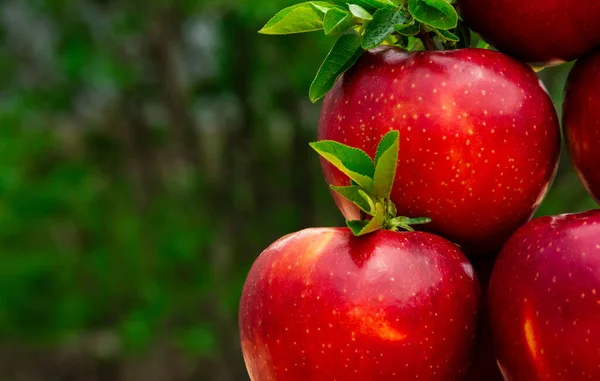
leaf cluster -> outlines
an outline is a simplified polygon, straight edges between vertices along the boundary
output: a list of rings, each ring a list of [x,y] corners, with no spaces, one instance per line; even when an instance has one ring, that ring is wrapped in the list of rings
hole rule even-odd
[[[368,218],[360,220],[347,221],[347,225],[355,235],[360,236],[382,229],[397,230],[401,228],[412,231],[411,224],[423,224],[431,221],[427,218],[409,218],[402,216],[396,217],[396,209],[390,198],[398,164],[399,144],[399,131],[390,131],[380,140],[374,159],[372,159],[363,151],[335,141],[327,140],[311,143],[311,147],[326,160],[349,177],[352,185],[344,186],[330,186],[334,191],[357,206]]]
[[[310,87],[309,96],[312,102],[318,101],[332,88],[336,80],[356,62],[363,52],[381,45],[390,45],[409,50],[437,47],[458,47],[469,44],[470,31],[461,24],[451,0],[352,0],[348,2],[340,0],[312,1],[296,4],[279,11],[259,32],[263,34],[280,35],[318,31],[322,31],[327,35],[338,35],[337,39],[318,71]]]

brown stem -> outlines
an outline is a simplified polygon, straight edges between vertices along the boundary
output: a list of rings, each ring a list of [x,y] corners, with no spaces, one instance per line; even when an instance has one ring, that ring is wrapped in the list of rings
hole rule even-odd
[[[435,50],[435,48],[431,39],[428,32],[422,31],[418,34],[419,38],[422,42],[426,50],[430,51]]]

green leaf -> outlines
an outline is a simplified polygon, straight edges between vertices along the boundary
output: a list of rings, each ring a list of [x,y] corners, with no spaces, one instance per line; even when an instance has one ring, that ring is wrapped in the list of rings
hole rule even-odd
[[[375,158],[375,170],[373,180],[373,193],[376,197],[383,198],[389,198],[395,178],[398,163],[399,147],[399,131],[390,131],[382,138],[378,146]]]
[[[460,39],[459,37],[447,30],[441,29],[434,29],[434,32],[444,39],[445,40],[454,42],[458,42]]]
[[[490,49],[490,45],[485,41],[482,39],[480,39],[477,43],[476,47],[482,49]]]
[[[398,8],[393,10],[381,9],[376,12],[373,16],[373,19],[366,28],[362,44],[363,49],[371,49],[379,45],[388,38],[395,29],[395,25],[405,23],[406,17],[403,9]]]
[[[354,19],[352,14],[348,11],[343,10],[338,8],[332,8],[327,11],[323,21],[324,25],[324,30],[326,35],[343,32],[354,26]]]
[[[375,204],[369,195],[360,188],[361,187],[356,185],[344,186],[337,186],[331,185],[330,188],[343,197],[356,205],[363,211],[368,214],[372,216],[374,215],[376,211]]]
[[[392,10],[397,8],[397,4],[389,0],[364,0],[366,3],[373,7],[377,9],[385,9]]]
[[[423,23],[439,29],[451,29],[457,26],[458,20],[458,15],[454,7],[445,0],[409,0],[408,5],[408,10],[415,19]]]
[[[361,47],[361,37],[355,33],[350,33],[340,36],[325,59],[311,85],[309,92],[310,100],[314,103],[323,97],[334,85],[337,78],[350,68],[358,59],[362,55],[363,51]]]
[[[415,229],[410,225],[426,224],[431,222],[431,218],[427,217],[410,218],[405,216],[399,216],[391,219],[389,222],[388,228],[391,228],[391,230],[396,231],[401,228],[411,232]]]
[[[421,24],[413,20],[409,23],[403,24],[399,24],[395,25],[395,31],[404,36],[412,36],[416,35],[420,32]]]
[[[349,4],[348,6],[350,11],[354,17],[365,20],[372,20],[373,16],[361,6],[356,4]]]
[[[317,141],[309,145],[326,160],[332,164],[365,190],[369,192],[373,189],[373,185],[374,167],[371,159],[364,151],[330,140]]]
[[[408,36],[408,43],[406,47],[406,50],[410,51],[414,51],[423,50],[425,49],[421,40],[418,38],[410,36],[409,38]]]
[[[321,10],[322,6],[328,9],[333,6],[326,2],[305,2],[287,7],[276,14],[259,32],[260,34],[282,35],[323,30],[323,19],[325,15]]]
[[[317,2],[313,1],[309,3],[311,5],[325,15],[328,11],[328,10],[336,7],[335,5],[330,3],[324,2]]]
[[[368,12],[372,14],[374,12],[378,9],[377,8],[370,5],[369,4],[366,0],[351,0],[352,3],[358,5],[363,8]],[[330,0],[330,2],[339,6],[345,7],[348,6],[348,0]]]
[[[382,203],[377,203],[375,216],[371,220],[367,220],[361,221],[360,220],[348,221],[346,222],[348,226],[355,236],[361,236],[373,232],[382,228],[384,222],[385,216],[385,209]]]
[[[408,218],[407,221],[408,224],[411,225],[427,224],[431,222],[432,221],[431,218],[427,217],[419,217],[415,218]]]
[[[380,141],[377,148],[374,163],[376,168],[383,155],[385,154],[395,147],[395,153],[396,157],[398,156],[399,144],[399,131],[395,130],[390,131],[383,136]]]

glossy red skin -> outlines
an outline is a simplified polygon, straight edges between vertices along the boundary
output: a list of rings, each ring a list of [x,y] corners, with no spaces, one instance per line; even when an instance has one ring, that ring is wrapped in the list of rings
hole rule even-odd
[[[461,245],[467,254],[497,252],[510,234],[530,218],[544,196],[555,173],[560,147],[560,133],[556,113],[550,98],[530,68],[498,52],[478,49],[406,53],[393,48],[379,48],[364,54],[353,68],[341,77],[324,101],[319,124],[319,140],[330,139],[363,149],[373,158],[380,138],[392,128],[400,131],[399,163],[391,198],[397,206],[399,215],[432,217],[432,222],[420,228],[436,233]],[[332,165],[321,160],[327,184],[348,185],[350,180]],[[347,219],[358,219],[358,211],[354,205],[334,193],[335,202]]]
[[[552,65],[576,59],[600,46],[600,2],[595,0],[458,0],[458,11],[468,25],[496,48],[525,62]]]
[[[587,213],[538,218],[517,231],[502,250],[493,273],[490,288],[490,301],[492,328],[497,357],[507,381],[559,381],[600,380],[600,211],[592,211]]]
[[[567,143],[574,165],[579,176],[585,186],[595,199],[600,202],[600,91],[600,52],[580,60],[576,63],[569,76],[566,89],[563,107],[563,124]]]
[[[475,354],[473,363],[465,381],[505,381],[497,365],[494,352],[489,314],[488,289],[491,276],[495,261],[495,256],[475,256],[469,258],[474,268],[482,290],[482,307],[480,315],[480,322],[475,347]]]
[[[243,352],[251,381],[313,381],[462,380],[468,370],[477,322],[480,291],[471,265],[456,246],[438,236],[423,232],[403,233],[380,231],[361,237],[354,237],[347,228],[320,228],[305,230],[286,236],[273,244],[263,252],[252,267],[244,287],[240,307],[240,328]]]

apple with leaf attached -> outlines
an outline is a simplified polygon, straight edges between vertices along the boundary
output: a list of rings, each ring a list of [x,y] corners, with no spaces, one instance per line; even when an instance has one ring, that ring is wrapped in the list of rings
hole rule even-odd
[[[433,221],[422,228],[458,243],[468,254],[497,253],[506,239],[520,226],[529,220],[546,193],[556,171],[560,147],[559,124],[553,104],[545,89],[531,68],[500,53],[482,49],[406,51],[415,48],[458,48],[468,46],[468,37],[452,6],[445,1],[412,0],[400,5],[382,0],[365,1],[358,4],[342,5],[337,3],[313,2],[299,4],[281,11],[263,28],[262,33],[283,34],[322,29],[328,34],[341,33],[314,80],[309,93],[313,102],[325,96],[319,123],[319,139],[336,141],[360,148],[373,156],[378,141],[390,130],[399,130],[402,148],[391,198],[402,215],[428,215]],[[326,182],[336,186],[350,185],[350,179],[329,163],[322,161]],[[336,203],[347,219],[359,218],[360,210],[333,191]]]
[[[285,236],[268,247],[255,262],[245,283],[240,304],[239,320],[243,354],[252,381],[306,381],[357,380],[374,381],[403,380],[462,381],[471,365],[474,336],[477,328],[480,292],[473,268],[457,246],[438,236],[429,233],[412,231],[411,224],[426,223],[428,219],[397,216],[395,208],[389,197],[398,160],[398,133],[394,131],[383,137],[374,161],[362,151],[331,141],[323,141],[312,144],[314,149],[353,180],[356,184],[336,189],[368,216],[361,220],[348,221],[348,228],[312,228]]]
[[[245,361],[252,381],[339,380],[463,380],[500,379],[488,334],[491,326],[498,341],[497,324],[502,310],[492,306],[496,299],[490,298],[491,321],[480,315],[481,299],[475,271],[463,252],[490,271],[494,256],[517,229],[527,223],[546,194],[556,172],[560,150],[560,133],[557,115],[547,91],[531,67],[498,51],[471,48],[469,25],[479,26],[468,14],[486,1],[416,0],[307,1],[281,10],[259,31],[264,34],[285,34],[320,31],[337,37],[308,91],[312,102],[324,99],[319,121],[318,142],[311,145],[321,156],[323,174],[337,205],[347,220],[347,228],[313,228],[290,234],[271,245],[258,257],[245,283],[240,306],[240,331]],[[584,36],[568,51],[557,39],[556,50],[548,56],[545,43],[523,60],[543,64],[575,58],[596,46],[597,33]],[[586,20],[599,9],[590,3],[589,15],[582,16],[582,27],[590,32],[596,29]],[[552,0],[539,10],[545,14],[558,3]],[[475,366],[471,367],[475,345],[480,352]],[[460,21],[454,5],[458,5],[466,22]],[[509,0],[490,0],[495,5],[509,4]],[[496,17],[492,8],[483,17]],[[512,371],[504,366],[505,375]]]

